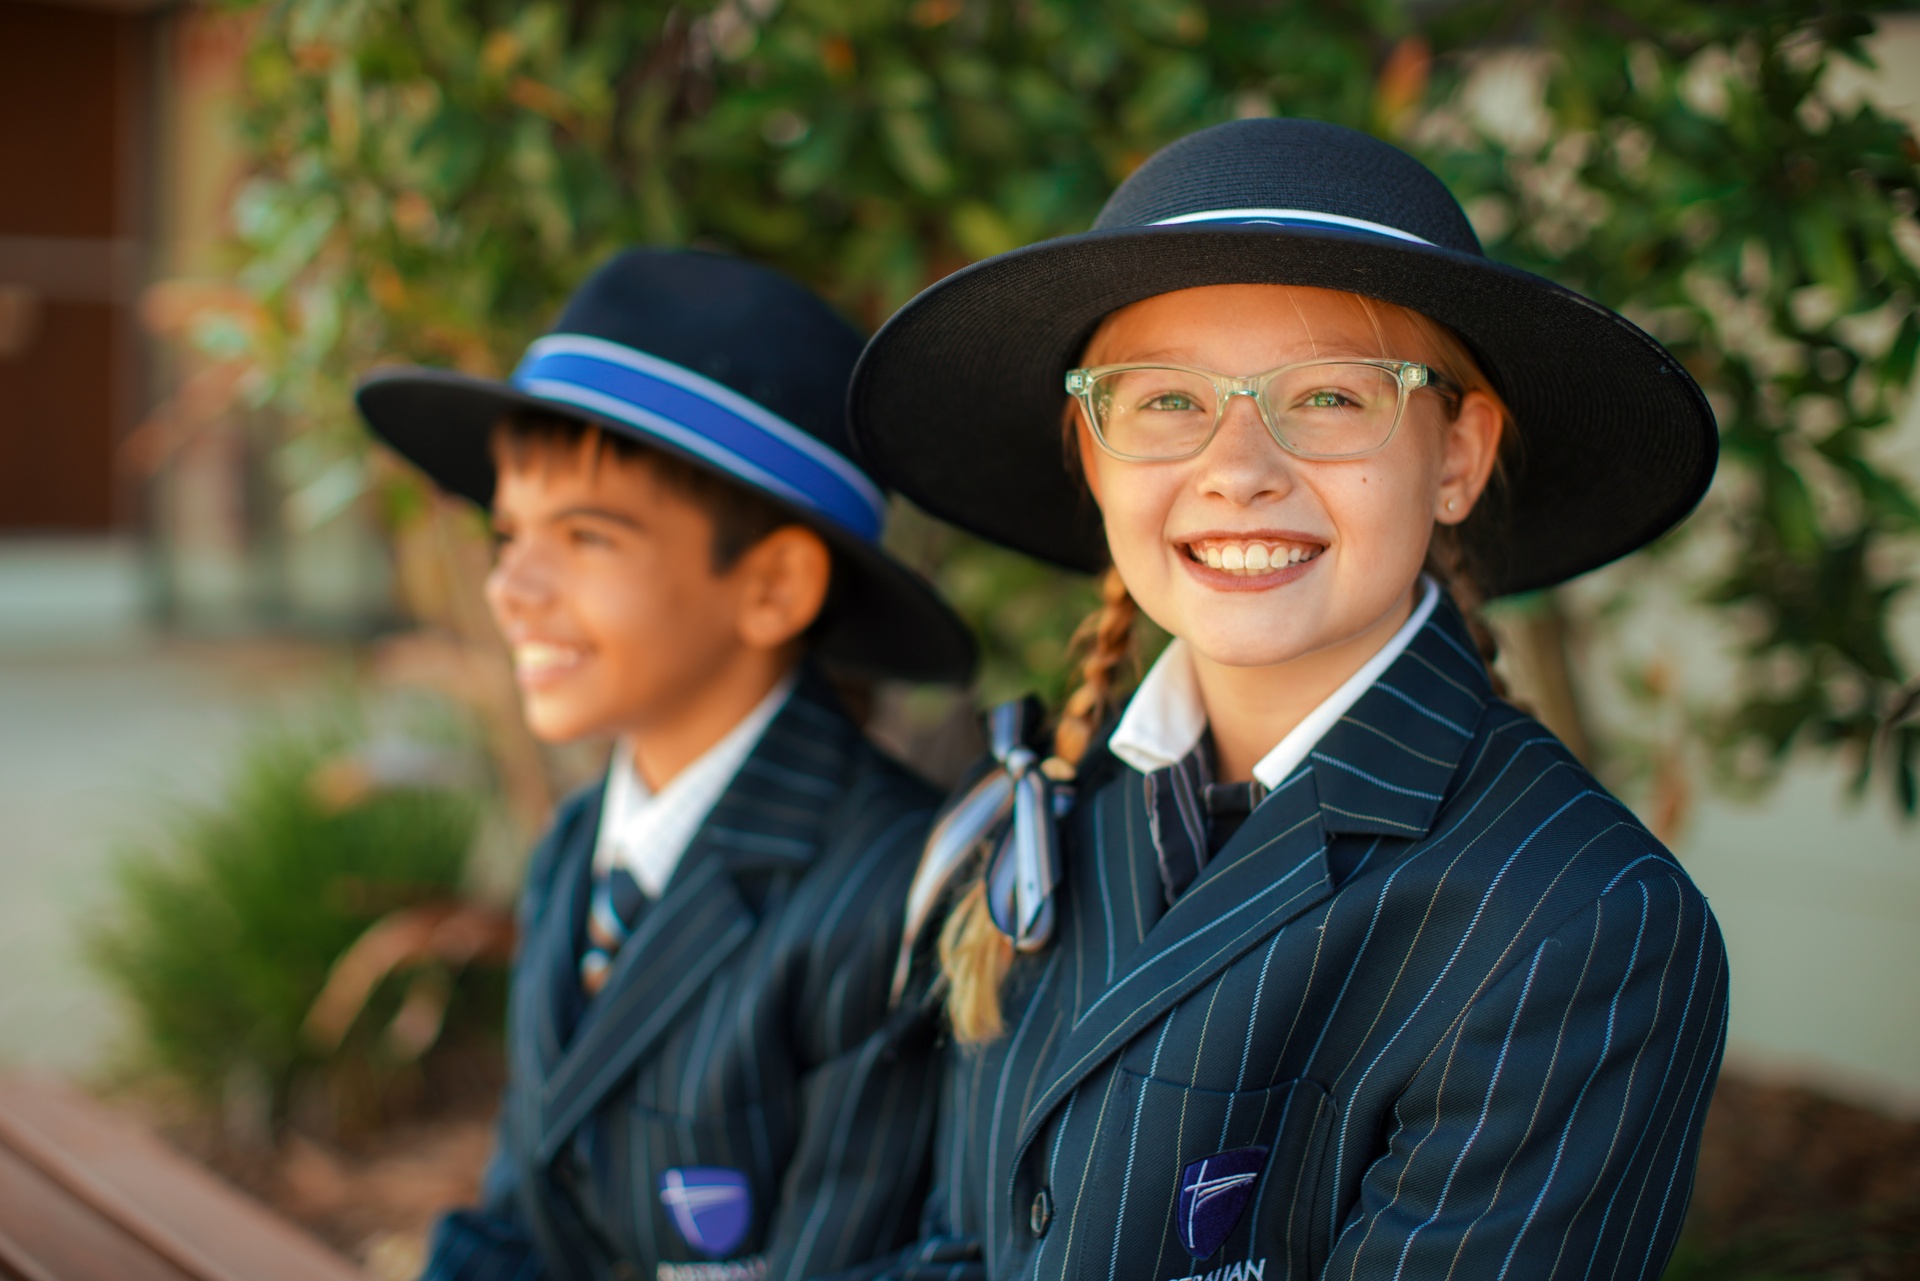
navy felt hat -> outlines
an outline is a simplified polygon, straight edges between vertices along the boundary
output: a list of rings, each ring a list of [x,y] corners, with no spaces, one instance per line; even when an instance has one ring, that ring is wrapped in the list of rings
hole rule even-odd
[[[1513,413],[1520,449],[1509,459],[1504,497],[1492,492],[1462,528],[1487,587],[1495,595],[1542,588],[1606,563],[1651,541],[1689,514],[1709,485],[1717,458],[1717,430],[1704,394],[1676,359],[1630,321],[1546,279],[1487,260],[1459,204],[1435,175],[1396,147],[1345,127],[1297,119],[1258,119],[1215,125],[1171,144],[1146,161],[1110,198],[1091,231],[1018,249],[969,266],[929,287],[892,317],[870,343],[854,376],[850,402],[853,437],[879,476],[929,511],[985,537],[1065,567],[1096,570],[1108,559],[1100,517],[1062,453],[1063,378],[1104,316],[1138,300],[1191,287],[1241,283],[1293,284],[1347,291],[1408,307],[1448,326],[1464,340]]]
[[[447,491],[487,507],[496,485],[491,440],[495,425],[513,411],[534,410],[571,416],[684,458],[772,500],[822,535],[834,551],[836,586],[812,636],[821,656],[857,671],[912,680],[966,681],[975,653],[970,633],[923,579],[879,548],[887,496],[853,457],[845,422],[845,390],[862,343],[860,335],[809,290],[775,272],[736,258],[704,252],[638,249],[620,254],[593,274],[571,298],[550,333],[533,343],[507,383],[431,368],[393,367],[373,371],[358,387],[356,402],[373,432]]]

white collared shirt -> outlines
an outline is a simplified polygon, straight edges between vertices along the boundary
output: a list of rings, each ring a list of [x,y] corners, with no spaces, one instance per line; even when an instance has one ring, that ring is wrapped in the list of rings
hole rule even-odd
[[[1191,753],[1209,724],[1188,646],[1178,637],[1169,644],[1142,681],[1109,740],[1109,749],[1122,761],[1145,774],[1175,764]],[[1422,576],[1423,596],[1407,620],[1385,645],[1276,744],[1253,768],[1253,776],[1270,791],[1288,779],[1319,741],[1397,659],[1428,620],[1439,599],[1439,588],[1431,578]]]
[[[649,897],[658,899],[699,828],[746,761],[794,690],[798,673],[790,672],[732,729],[654,794],[635,769],[630,746],[623,738],[616,747],[606,781],[593,867],[598,876],[623,866]]]

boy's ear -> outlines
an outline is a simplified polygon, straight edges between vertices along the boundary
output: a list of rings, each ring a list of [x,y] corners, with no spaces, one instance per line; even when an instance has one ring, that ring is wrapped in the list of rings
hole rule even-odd
[[[826,601],[832,570],[832,553],[818,532],[794,523],[777,528],[743,554],[728,575],[739,584],[737,630],[744,644],[757,649],[777,649],[796,640],[814,623]]]

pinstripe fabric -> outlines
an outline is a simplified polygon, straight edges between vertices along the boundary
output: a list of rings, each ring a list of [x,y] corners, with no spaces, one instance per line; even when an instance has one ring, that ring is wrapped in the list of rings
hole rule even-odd
[[[1703,899],[1668,853],[1540,725],[1493,697],[1458,613],[1445,601],[1411,644],[1168,908],[1156,872],[1142,776],[1107,755],[1091,761],[1068,831],[1061,935],[1050,952],[1019,961],[1008,983],[1008,1034],[987,1048],[949,1054],[922,1263],[896,1264],[898,1274],[951,1276],[972,1242],[990,1277],[1148,1281],[1217,1274],[1214,1281],[1277,1281],[1281,1278],[1652,1278],[1661,1272],[1682,1221],[1703,1117],[1723,1045],[1728,979],[1720,935]],[[1181,1246],[1174,1219],[1184,1167],[1213,1154],[1258,1145],[1270,1151],[1247,1208],[1215,1254],[1196,1261]],[[1051,1212],[1036,1237],[1034,1203]]]
[[[1181,760],[1144,776],[1144,804],[1156,852],[1158,869],[1169,904],[1176,900],[1200,873],[1212,850],[1212,818],[1206,797],[1213,778],[1210,741],[1204,738]]]
[[[588,789],[564,806],[529,870],[509,1013],[510,1079],[484,1208],[442,1220],[426,1277],[462,1281],[653,1276],[665,1265],[699,1263],[658,1197],[658,1177],[670,1167],[726,1166],[746,1174],[754,1206],[752,1230],[734,1255],[773,1281],[793,1281],[889,1250],[910,1234],[922,1193],[935,1096],[931,1055],[887,1027],[887,988],[906,892],[935,798],[865,741],[818,676],[808,672],[694,839],[661,900],[644,914],[593,1001],[581,997],[576,972],[602,788]]]

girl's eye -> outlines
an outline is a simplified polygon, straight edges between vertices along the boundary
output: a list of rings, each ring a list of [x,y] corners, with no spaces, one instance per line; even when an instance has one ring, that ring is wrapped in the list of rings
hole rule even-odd
[[[1325,388],[1308,393],[1299,403],[1301,408],[1320,409],[1341,409],[1357,407],[1358,403],[1346,393],[1337,389]]]
[[[611,541],[603,535],[589,528],[577,527],[569,530],[569,540],[574,546],[585,547],[605,547],[611,545]]]
[[[1177,391],[1167,391],[1149,397],[1141,405],[1142,410],[1173,412],[1191,412],[1197,409],[1197,405],[1193,398],[1185,393]]]

